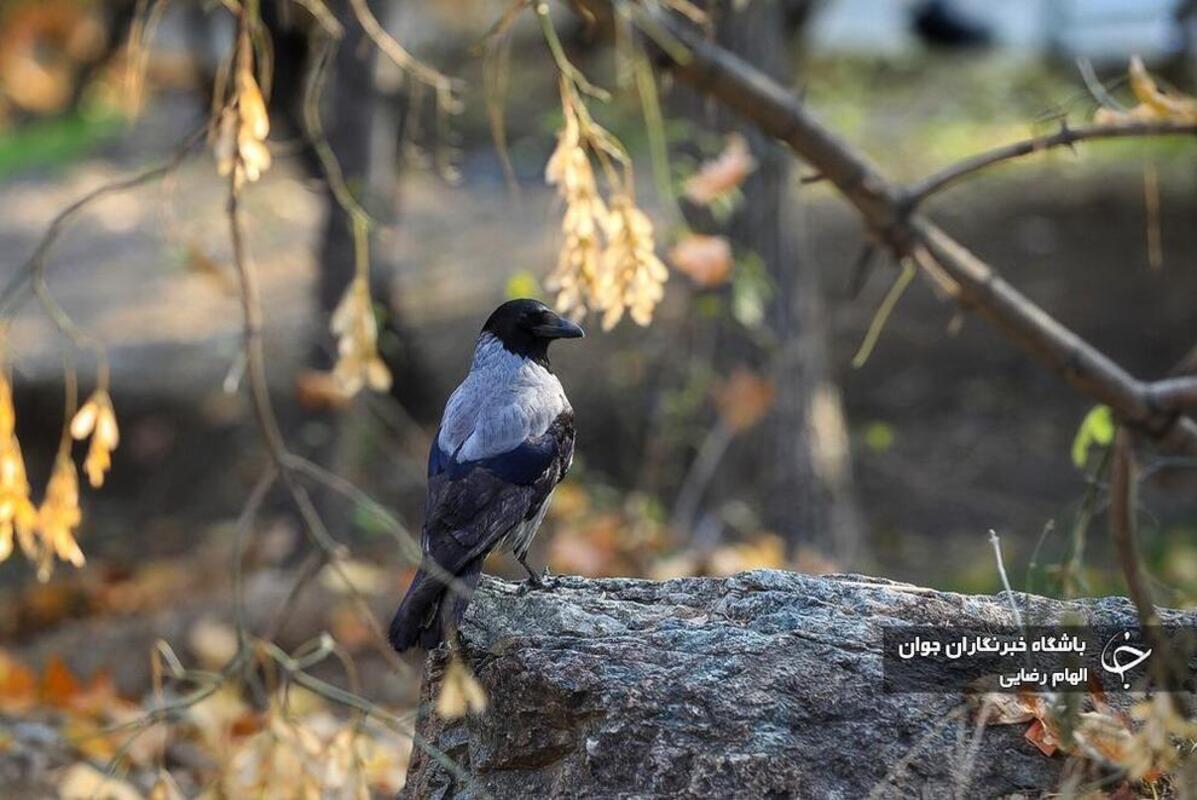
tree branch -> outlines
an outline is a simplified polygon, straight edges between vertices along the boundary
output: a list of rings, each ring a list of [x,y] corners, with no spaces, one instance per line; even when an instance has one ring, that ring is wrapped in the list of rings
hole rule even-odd
[[[923,247],[946,276],[960,285],[953,298],[964,307],[979,312],[1019,346],[1086,395],[1111,407],[1118,418],[1168,447],[1185,453],[1197,453],[1197,424],[1152,402],[1151,385],[1140,381],[1003,280],[992,268],[927,218],[910,210],[909,194],[883,176],[868,158],[827,129],[786,89],[744,61],[702,37],[699,33],[671,16],[657,14],[655,20],[690,51],[683,64],[658,47],[654,51],[658,59],[695,90],[713,98],[783,142],[854,204],[876,239],[901,257]],[[1136,126],[1128,128],[1117,135],[1143,134]],[[981,167],[964,170],[962,176]]]
[[[907,201],[911,209],[922,203],[928,197],[978,172],[1000,163],[1059,147],[1071,147],[1076,143],[1089,140],[1103,140],[1125,138],[1173,136],[1197,136],[1197,124],[1180,124],[1160,121],[1113,125],[1092,125],[1074,129],[1064,126],[1052,134],[1029,138],[990,150],[951,165],[910,186],[907,191]]]

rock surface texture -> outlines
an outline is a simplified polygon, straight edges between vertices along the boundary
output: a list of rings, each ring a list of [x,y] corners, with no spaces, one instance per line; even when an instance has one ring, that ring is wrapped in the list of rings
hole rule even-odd
[[[523,593],[513,584],[485,577],[462,627],[468,660],[491,699],[485,714],[447,722],[426,709],[416,725],[421,737],[441,752],[439,759],[417,749],[403,797],[440,800],[451,798],[804,798],[858,800],[869,797],[984,798],[1035,796],[1055,786],[1064,759],[1045,757],[1024,739],[1025,725],[990,726],[975,740],[972,715],[961,695],[882,693],[881,630],[893,624],[1010,625],[1011,612],[1003,597],[958,595],[854,575],[817,577],[777,571],[755,571],[724,579],[692,578],[667,581],[561,578],[555,590]],[[1136,619],[1128,601],[1118,598],[1067,603],[1020,595],[1024,616],[1036,624],[1059,624],[1073,614],[1094,624],[1128,625]],[[447,661],[443,648],[427,658],[421,708],[432,708]],[[1165,622],[1197,623],[1197,615],[1164,614]]]

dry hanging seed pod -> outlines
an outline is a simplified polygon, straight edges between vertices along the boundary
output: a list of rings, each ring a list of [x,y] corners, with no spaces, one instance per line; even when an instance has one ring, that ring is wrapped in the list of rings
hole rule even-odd
[[[249,46],[243,46],[237,63],[235,83],[235,94],[231,102],[222,110],[212,135],[212,144],[220,175],[225,176],[235,172],[234,179],[239,186],[244,180],[255,181],[272,165],[272,158],[266,142],[270,127],[266,105],[252,70],[252,56]]]
[[[558,135],[558,143],[546,167],[546,182],[556,186],[565,204],[562,226],[564,239],[556,267],[545,284],[556,296],[557,309],[581,318],[588,309],[603,312],[602,328],[612,329],[626,311],[640,326],[650,324],[655,307],[663,297],[668,271],[655,254],[652,223],[636,205],[632,187],[632,165],[623,147],[610,133],[595,123],[570,83],[563,81],[561,90],[564,124]],[[591,163],[592,154],[603,167],[612,194],[608,205],[602,200]]]
[[[350,284],[332,316],[330,324],[331,331],[338,340],[338,358],[333,370],[333,376],[339,389],[347,396],[354,396],[364,385],[376,391],[385,391],[389,389],[392,379],[390,372],[378,354],[377,345],[377,327],[366,278],[359,275]]]
[[[7,560],[14,548],[14,537],[28,557],[33,557],[36,551],[34,536],[37,523],[37,511],[30,498],[30,489],[18,440],[15,433],[15,414],[11,385],[4,371],[0,367],[0,561]]]
[[[38,531],[41,541],[38,557],[38,578],[44,582],[48,579],[52,571],[54,559],[58,558],[80,568],[85,562],[85,558],[74,537],[74,530],[83,521],[79,503],[79,492],[76,468],[65,448],[57,457],[42,505],[38,510]]]
[[[79,410],[71,421],[70,430],[71,436],[78,441],[91,437],[90,445],[84,465],[84,469],[88,476],[90,485],[94,488],[98,488],[103,484],[105,473],[111,468],[111,453],[119,445],[119,433],[114,408],[110,397],[106,391],[97,390]]]
[[[607,211],[599,193],[590,161],[581,141],[579,120],[570,103],[563,104],[566,122],[559,135],[558,143],[546,167],[546,183],[556,185],[565,205],[562,226],[564,237],[556,268],[548,280],[548,288],[557,293],[557,309],[564,313],[571,313],[580,318],[584,316],[588,300],[594,296],[597,286],[602,250],[600,238]]]
[[[436,707],[437,714],[445,719],[454,719],[462,717],[469,713],[480,713],[486,710],[488,701],[484,690],[476,678],[469,669],[458,657],[454,656],[445,670],[437,700]]]
[[[652,222],[635,204],[629,193],[623,193],[614,198],[606,221],[607,249],[603,256],[603,271],[595,303],[604,311],[602,326],[608,331],[617,323],[626,309],[637,325],[646,326],[651,322],[654,309],[664,295],[664,284],[668,277],[668,270],[655,254]]]

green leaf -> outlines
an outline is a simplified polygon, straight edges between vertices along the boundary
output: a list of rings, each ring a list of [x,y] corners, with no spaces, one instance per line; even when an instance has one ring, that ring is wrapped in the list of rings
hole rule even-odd
[[[1084,469],[1088,460],[1089,449],[1093,445],[1107,446],[1112,443],[1115,430],[1115,424],[1110,408],[1104,405],[1099,405],[1094,407],[1088,412],[1077,431],[1071,450],[1072,460],[1078,469]]]
[[[879,453],[885,452],[892,448],[896,437],[893,427],[887,423],[880,421],[873,421],[866,426],[864,432],[864,442],[869,449]]]

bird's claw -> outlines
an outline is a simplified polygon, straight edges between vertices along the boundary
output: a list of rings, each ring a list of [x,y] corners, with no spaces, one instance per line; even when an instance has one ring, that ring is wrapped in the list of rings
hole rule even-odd
[[[528,576],[520,585],[520,594],[524,594],[530,591],[551,591],[557,587],[557,580],[549,571],[547,566],[540,576],[529,570]]]

